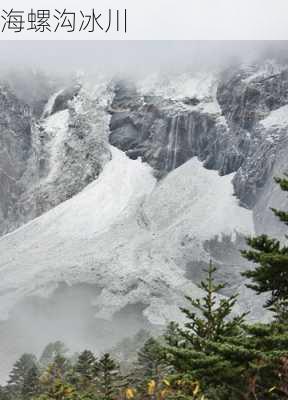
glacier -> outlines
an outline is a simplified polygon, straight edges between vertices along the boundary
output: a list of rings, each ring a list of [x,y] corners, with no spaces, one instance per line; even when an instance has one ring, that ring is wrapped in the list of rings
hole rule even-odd
[[[283,234],[270,210],[271,206],[286,207],[287,201],[273,185],[273,176],[287,171],[287,105],[288,69],[269,62],[259,65],[238,67],[227,72],[191,73],[166,76],[155,74],[135,82],[98,77],[96,83],[86,78],[68,88],[57,88],[38,118],[6,88],[0,95],[0,115],[8,121],[18,121],[0,136],[2,149],[0,189],[1,198],[0,211],[0,317],[2,329],[0,349],[10,365],[22,351],[39,351],[49,340],[64,339],[73,349],[88,345],[96,351],[139,328],[160,329],[170,320],[181,320],[178,307],[184,304],[184,296],[201,297],[200,280],[210,258],[218,268],[217,279],[227,281],[229,285],[222,295],[240,292],[239,311],[251,310],[251,319],[264,318],[260,300],[247,289],[241,273],[248,265],[239,252],[245,245],[245,236],[261,233]],[[10,136],[12,131],[23,140],[14,143]],[[34,343],[32,325],[39,334]],[[17,175],[13,169],[11,159],[17,167]]]
[[[185,277],[185,259],[182,260],[182,269],[175,260],[189,250],[195,259],[209,258],[202,245],[203,241],[225,233],[233,237],[236,233],[246,235],[254,233],[252,211],[239,207],[233,193],[232,179],[234,174],[221,177],[216,172],[205,169],[197,159],[192,159],[171,173],[162,182],[157,183],[149,166],[139,160],[131,160],[121,150],[111,147],[112,159],[105,166],[99,178],[75,196],[15,231],[1,238],[0,242],[1,262],[0,274],[1,318],[7,318],[10,309],[27,296],[49,296],[61,281],[71,285],[78,283],[94,283],[101,288],[101,294],[94,300],[96,316],[108,319],[127,304],[141,302],[146,304],[144,314],[152,324],[164,324],[177,314],[177,306],[185,292],[199,294],[200,290]]]

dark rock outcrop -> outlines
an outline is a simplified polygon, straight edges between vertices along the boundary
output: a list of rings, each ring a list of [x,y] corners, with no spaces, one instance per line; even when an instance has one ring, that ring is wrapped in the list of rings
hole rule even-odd
[[[110,111],[112,115],[110,126],[110,142],[124,151],[131,158],[140,157],[154,168],[157,176],[161,177],[182,164],[192,157],[197,156],[204,164],[206,168],[218,170],[223,175],[235,172],[234,183],[235,193],[244,207],[253,208],[256,204],[264,187],[271,176],[281,146],[286,146],[287,128],[265,128],[260,122],[272,112],[288,104],[288,68],[263,63],[252,67],[239,67],[227,70],[220,75],[215,98],[211,100],[219,107],[219,111],[209,112],[205,111],[205,101],[193,98],[174,100],[151,95],[140,96],[134,84],[121,81],[115,87],[115,97]],[[260,68],[264,68],[263,74]]]
[[[31,128],[32,122],[30,109],[27,105],[20,101],[16,97],[7,85],[2,85],[0,89],[0,180],[0,223],[1,229],[8,224],[7,220],[9,215],[13,209],[18,198],[24,190],[21,180],[27,166],[28,160],[31,153]]]
[[[74,85],[63,90],[58,94],[54,101],[54,103],[51,111],[51,115],[60,111],[67,109],[69,106],[69,102],[71,101],[78,95],[81,88],[81,85]]]
[[[104,117],[99,126],[94,115],[95,111],[92,105],[86,104],[85,115],[78,112],[70,103],[79,93],[80,87],[69,88],[57,96],[48,115],[36,119],[31,108],[20,100],[7,85],[1,85],[0,90],[0,142],[1,146],[0,169],[0,235],[11,231],[26,223],[75,195],[84,188],[99,175],[105,162],[111,157],[108,147],[107,138],[102,131],[104,123]],[[101,110],[99,114],[101,119]]]

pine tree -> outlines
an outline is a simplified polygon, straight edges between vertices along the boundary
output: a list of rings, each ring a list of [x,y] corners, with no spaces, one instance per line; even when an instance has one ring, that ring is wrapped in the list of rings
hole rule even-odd
[[[227,337],[223,342],[218,343],[212,342],[206,343],[208,351],[216,356],[222,358],[229,367],[226,374],[223,376],[223,371],[219,373],[222,381],[222,390],[224,385],[228,389],[229,397],[237,399],[254,399],[254,398],[266,400],[271,399],[281,399],[288,398],[288,334],[286,326],[277,323],[263,324],[244,325],[244,334],[236,336]]]
[[[0,400],[12,400],[13,398],[8,388],[4,386],[5,387],[0,386]]]
[[[16,394],[22,394],[24,384],[28,374],[32,368],[35,368],[36,364],[36,360],[35,356],[31,354],[25,353],[17,360],[12,369],[9,376],[8,385],[9,390]]]
[[[70,400],[75,399],[76,393],[76,388],[70,381],[73,370],[70,362],[66,357],[57,354],[53,362],[49,364],[45,371],[42,374],[39,379],[42,388],[41,395],[38,400],[49,400],[63,400],[65,399]]]
[[[244,276],[251,279],[252,283],[247,286],[255,290],[257,294],[266,293],[270,293],[270,297],[265,306],[275,311],[280,318],[283,318],[283,313],[285,313],[284,320],[287,316],[288,310],[287,304],[288,298],[288,245],[282,245],[278,239],[270,238],[266,235],[262,235],[257,237],[247,239],[247,243],[252,249],[243,251],[242,254],[248,260],[258,264],[256,268],[243,273]],[[288,226],[288,212],[272,209],[275,215],[284,223]],[[283,191],[288,191],[288,178],[281,179],[277,177],[276,181]]]
[[[78,381],[78,386],[81,388],[87,388],[95,379],[97,373],[96,366],[96,359],[94,355],[91,351],[87,350],[84,350],[79,356],[77,362],[75,366],[75,371],[78,375],[79,376]]]
[[[234,383],[235,387],[235,392],[239,384],[239,374],[243,365],[239,365],[223,355],[222,353],[215,350],[225,344],[226,340],[232,336],[237,338],[243,335],[244,322],[246,314],[232,317],[233,308],[237,300],[237,294],[233,295],[228,298],[219,298],[218,294],[225,286],[225,284],[215,282],[214,275],[216,270],[210,262],[207,274],[207,279],[200,284],[205,294],[203,298],[199,299],[193,299],[189,296],[185,296],[192,308],[180,308],[187,320],[184,328],[178,328],[178,334],[183,340],[178,340],[171,345],[169,342],[166,348],[167,356],[174,368],[174,373],[172,377],[172,381],[183,382],[183,397],[188,387],[187,382],[201,382],[201,386],[206,388],[213,388],[213,390],[222,390],[223,381],[225,385],[224,392],[231,396],[232,394],[228,386]]]
[[[149,397],[155,398],[162,389],[162,383],[165,377],[171,370],[166,361],[165,352],[163,351],[163,347],[158,340],[150,337],[144,344],[137,354],[137,361],[130,377],[130,385],[137,388],[137,392],[143,399]]]
[[[88,350],[84,350],[79,356],[75,368],[77,372],[88,379],[91,379],[94,373],[95,369],[96,358],[92,352]]]
[[[179,324],[174,321],[172,321],[168,323],[168,324],[165,331],[164,332],[163,337],[166,343],[170,346],[177,346],[183,341],[183,337],[182,336],[179,332]]]
[[[38,394],[40,389],[39,374],[39,370],[36,364],[34,364],[28,371],[24,378],[22,392],[22,396],[24,400],[26,399],[29,400]]]
[[[207,273],[207,280],[201,282],[200,286],[205,293],[204,297],[201,299],[193,299],[189,296],[185,296],[186,300],[190,303],[190,308],[186,308],[182,307],[181,310],[185,315],[188,322],[185,323],[185,329],[179,329],[179,332],[182,336],[184,338],[195,346],[198,338],[216,341],[224,336],[229,336],[237,333],[244,321],[247,313],[231,318],[231,314],[237,300],[238,294],[235,294],[227,298],[222,298],[218,299],[219,292],[226,287],[226,283],[216,283],[214,277],[216,270],[210,261]]]
[[[113,400],[114,396],[118,392],[120,387],[119,382],[120,376],[119,367],[115,361],[112,358],[109,353],[105,353],[99,360],[96,366],[97,370],[99,391],[100,397],[104,400]]]
[[[215,284],[213,276],[215,270],[210,264],[207,280],[201,285],[206,294],[203,299],[193,300],[189,297],[190,304],[200,311],[199,317],[192,309],[181,308],[189,322],[185,323],[185,329],[178,328],[179,334],[183,336],[183,341],[179,341],[172,345],[168,345],[166,350],[175,370],[173,380],[179,382],[192,382],[199,381],[208,399],[227,400],[250,400],[254,399],[263,400],[288,398],[288,333],[287,324],[276,323],[251,325],[244,323],[245,314],[231,319],[231,313],[237,297],[233,296],[222,301],[217,306],[216,294],[224,285]]]

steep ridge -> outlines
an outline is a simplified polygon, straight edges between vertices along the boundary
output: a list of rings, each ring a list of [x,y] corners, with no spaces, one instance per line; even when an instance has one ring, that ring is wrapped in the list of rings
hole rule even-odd
[[[274,218],[267,203],[267,197],[273,206],[278,206],[278,196],[283,206],[283,197],[274,186],[273,177],[287,171],[287,136],[286,115],[288,79],[288,65],[280,65],[273,61],[269,60],[259,64],[239,66],[213,74],[187,74],[180,77],[153,77],[136,85],[120,81],[115,88],[115,96],[111,106],[110,139],[111,143],[123,150],[131,158],[140,156],[154,168],[156,176],[162,177],[195,155],[203,162],[206,168],[218,170],[221,176],[235,172],[233,182],[234,190],[242,206],[251,209],[255,208],[256,232],[270,232],[277,235],[282,233],[281,227]],[[260,207],[264,203],[268,206],[259,213]],[[261,218],[268,222],[263,224]]]
[[[25,171],[31,152],[32,132],[32,118],[30,108],[22,102],[18,100],[11,90],[7,85],[2,85],[0,89],[0,129],[1,133],[0,138],[0,196],[1,200],[0,207],[0,233],[6,230],[8,225],[9,217],[11,213],[18,196],[23,192],[23,186],[21,183],[21,178]]]
[[[8,121],[7,134],[2,128],[3,152],[7,154],[2,157],[1,188],[6,191],[2,193],[1,201],[2,217],[0,212],[0,234],[6,233],[13,230],[59,204],[79,192],[98,176],[106,162],[110,159],[107,135],[109,119],[105,109],[110,100],[110,94],[104,82],[94,85],[94,90],[88,90],[84,85],[79,88],[79,84],[68,89],[62,89],[52,96],[39,119],[34,118],[30,107],[24,104],[8,91],[10,98],[0,106],[3,116],[2,121]]]

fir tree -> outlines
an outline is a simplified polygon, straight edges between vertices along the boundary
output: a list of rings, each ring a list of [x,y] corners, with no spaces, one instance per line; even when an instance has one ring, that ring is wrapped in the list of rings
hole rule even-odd
[[[195,346],[195,340],[201,339],[214,340],[237,333],[244,321],[247,314],[244,314],[231,318],[231,314],[237,300],[238,294],[235,294],[227,298],[221,298],[218,301],[219,292],[226,287],[226,283],[216,283],[214,277],[216,270],[210,261],[207,273],[207,277],[206,281],[202,281],[200,285],[205,294],[202,299],[193,299],[189,296],[185,296],[186,300],[190,303],[190,308],[181,307],[181,311],[185,314],[187,321],[185,324],[185,329],[177,329],[184,339],[190,342]]]
[[[24,400],[29,400],[38,394],[40,389],[39,376],[39,370],[36,364],[33,364],[29,370],[28,369],[27,373],[24,378],[22,392],[22,396]]]
[[[39,399],[44,400],[48,399],[59,400],[69,399],[74,400],[76,395],[76,389],[74,385],[70,382],[71,378],[71,374],[73,377],[73,370],[70,361],[63,356],[57,355],[52,363],[50,363],[46,369],[42,374],[39,379],[42,388],[41,395]]]
[[[36,359],[34,355],[25,353],[21,356],[19,360],[17,360],[13,367],[11,372],[10,373],[8,383],[8,387],[13,393],[22,394],[23,389],[25,381],[26,378],[27,380],[27,376],[32,368],[35,368],[36,364]]]
[[[169,322],[163,335],[163,337],[166,343],[170,346],[178,346],[183,339],[182,335],[179,332],[179,324],[174,321],[170,321],[172,322]]]
[[[109,353],[105,353],[100,359],[96,365],[98,377],[98,384],[101,398],[104,400],[112,400],[115,395],[119,390],[119,380],[120,378],[119,367],[115,361],[112,358]]]
[[[284,399],[288,394],[288,332],[287,325],[277,323],[249,325],[244,322],[245,314],[231,319],[231,313],[237,297],[233,296],[216,304],[216,294],[224,285],[215,284],[213,276],[215,270],[210,264],[207,280],[201,285],[206,294],[203,299],[192,300],[188,297],[191,304],[200,312],[199,317],[190,309],[182,309],[188,321],[185,325],[185,329],[178,330],[183,339],[174,345],[167,346],[166,350],[175,369],[174,377],[178,381],[199,381],[208,398],[220,400],[253,400]]]
[[[144,346],[140,349],[138,353],[137,368],[140,373],[141,371],[141,380],[149,380],[153,379],[158,381],[161,374],[161,369],[163,369],[164,357],[163,353],[162,348],[158,342],[154,338],[150,338],[145,342]]]
[[[173,380],[185,382],[185,391],[187,387],[187,380],[193,382],[200,381],[203,387],[215,390],[222,390],[223,380],[226,385],[225,390],[231,397],[231,391],[226,388],[234,383],[236,388],[239,382],[239,368],[238,364],[233,364],[231,360],[214,350],[214,346],[220,348],[225,341],[232,336],[237,337],[243,335],[244,320],[246,314],[232,317],[233,308],[237,300],[237,294],[231,296],[227,298],[218,298],[219,291],[223,289],[226,285],[221,283],[219,284],[215,282],[214,275],[216,270],[210,262],[207,274],[207,279],[200,284],[205,294],[203,298],[199,299],[193,299],[189,296],[185,296],[192,308],[181,308],[181,311],[185,314],[187,321],[184,328],[178,328],[177,330],[182,340],[178,340],[171,345],[168,340],[168,345],[166,348],[167,356],[174,368]]]
[[[75,368],[76,373],[79,375],[78,382],[78,386],[86,388],[93,382],[97,373],[96,366],[96,359],[94,355],[91,351],[87,350],[85,350],[79,355]]]
[[[0,387],[0,400],[12,400],[12,396],[8,388],[4,386],[5,387]]]
[[[157,340],[153,338],[149,338],[144,344],[142,348],[138,351],[137,360],[133,373],[133,378],[132,383],[136,385],[141,392],[145,393],[146,389],[148,383],[152,381],[155,383],[155,389],[156,391],[160,382],[168,371],[168,369],[163,348]]]
[[[256,268],[243,273],[244,276],[251,279],[252,283],[247,286],[255,290],[257,294],[266,293],[270,293],[270,297],[265,306],[275,311],[279,317],[283,319],[283,313],[286,313],[284,320],[287,316],[288,310],[287,306],[288,296],[288,245],[282,245],[278,239],[270,238],[266,235],[262,235],[257,237],[247,239],[247,243],[252,249],[243,251],[242,254],[248,260],[258,264]],[[288,226],[288,212],[272,209],[275,215],[284,223]],[[288,178],[281,179],[277,177],[276,181],[283,191],[288,191]]]

